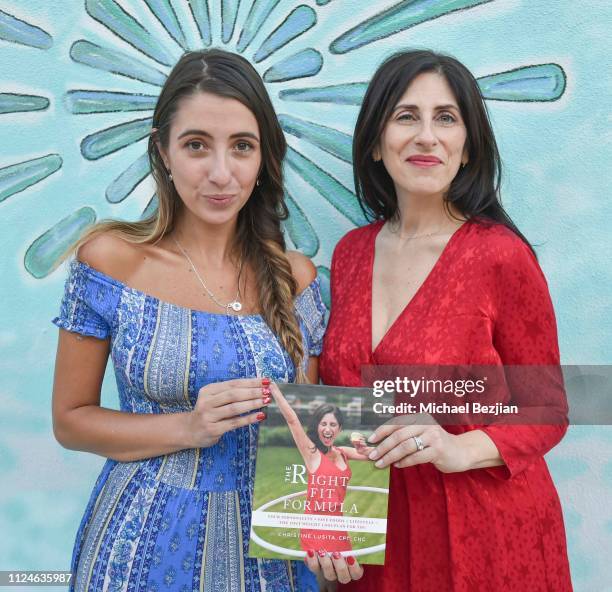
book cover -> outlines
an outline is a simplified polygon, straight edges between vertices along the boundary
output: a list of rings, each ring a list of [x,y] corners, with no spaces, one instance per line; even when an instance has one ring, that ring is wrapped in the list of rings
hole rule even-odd
[[[372,412],[372,390],[367,388],[330,387],[324,385],[278,384],[281,394],[267,408],[268,418],[260,426],[257,456],[249,556],[255,557],[291,559],[303,558],[308,549],[353,555],[363,564],[383,564],[387,521],[389,469],[378,469],[367,456],[373,448],[368,445],[366,439],[378,426],[390,417]]]

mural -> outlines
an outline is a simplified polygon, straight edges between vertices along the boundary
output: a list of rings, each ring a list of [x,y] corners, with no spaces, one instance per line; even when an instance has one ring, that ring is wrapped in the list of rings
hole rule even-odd
[[[20,438],[31,432],[37,434],[29,449],[64,473],[80,468],[85,476],[68,478],[64,522],[50,529],[46,545],[37,545],[36,563],[28,562],[27,537],[6,537],[0,545],[0,569],[32,567],[63,569],[67,564],[72,538],[97,465],[85,456],[58,451],[50,433],[48,405],[54,333],[47,325],[59,303],[64,270],[53,272],[62,253],[94,221],[108,217],[140,218],[157,204],[145,151],[155,101],[170,69],[185,50],[216,46],[241,53],[253,63],[265,81],[289,143],[286,161],[286,197],[291,216],[284,227],[290,244],[315,260],[328,298],[329,264],[333,246],[346,230],[365,221],[354,194],[351,171],[351,132],[368,80],[380,60],[402,47],[428,47],[456,55],[471,67],[488,102],[504,156],[508,154],[512,171],[534,176],[509,185],[506,195],[536,195],[551,171],[561,170],[557,162],[539,176],[512,130],[524,134],[523,148],[558,122],[560,112],[571,112],[574,99],[567,96],[583,72],[555,27],[573,22],[571,0],[560,1],[556,10],[516,0],[416,0],[364,2],[355,0],[75,0],[69,3],[21,2],[14,0],[0,6],[0,48],[4,62],[0,95],[0,207],[9,221],[5,275],[16,287],[8,304],[21,304],[20,314],[4,313],[8,321],[25,314],[22,327],[0,331],[0,343],[11,378],[0,378],[0,387],[9,412],[20,418],[0,443],[0,470],[6,473],[29,472]],[[601,537],[612,532],[612,518],[590,533],[596,508],[582,506],[567,494],[577,481],[593,480],[592,465],[579,458],[585,442],[611,441],[610,432],[585,429],[570,436],[562,449],[553,453],[550,465],[557,470],[569,530],[571,558],[577,590],[603,589],[605,563]],[[0,530],[17,535],[25,524],[41,529],[33,503],[47,504],[54,488],[40,485],[34,498],[24,495],[23,485],[33,481],[22,478],[0,497]],[[538,228],[540,207],[515,197],[509,209],[527,233]],[[40,360],[30,386],[20,385],[24,360]],[[549,242],[564,236],[561,216],[548,233],[534,232]],[[567,296],[562,273],[549,278],[554,295],[557,277],[562,306]],[[29,339],[28,356],[19,356],[18,333]],[[40,454],[35,444],[54,450]],[[507,40],[507,50],[499,46],[499,39]],[[605,359],[581,360],[603,364]]]

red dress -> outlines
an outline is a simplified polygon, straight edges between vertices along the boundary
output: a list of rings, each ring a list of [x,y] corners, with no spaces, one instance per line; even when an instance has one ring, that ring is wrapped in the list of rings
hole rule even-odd
[[[543,457],[565,435],[566,422],[561,425],[533,426],[490,425],[482,429],[493,439],[506,465],[445,475],[429,463],[403,469],[391,468],[388,530],[385,566],[365,566],[364,578],[341,589],[362,592],[564,592],[572,590],[560,502]],[[331,314],[319,367],[323,382],[332,385],[361,386],[361,365],[431,364],[528,365],[559,364],[555,318],[545,279],[531,251],[514,233],[500,225],[484,225],[474,222],[464,223],[453,235],[426,280],[375,349],[371,349],[371,288],[375,243],[382,221],[348,232],[335,249],[331,272]],[[562,417],[568,411],[564,397],[558,404]],[[458,426],[455,432],[471,428]]]
[[[307,500],[309,504],[303,514],[316,514],[334,516],[343,516],[342,505],[352,473],[346,455],[341,450],[337,449],[346,464],[346,469],[341,469],[325,455],[321,452],[321,461],[316,471],[308,476]],[[328,552],[339,551],[351,551],[352,547],[346,531],[326,531],[302,529],[300,535],[302,549],[306,550],[310,549],[315,550],[323,549]],[[320,508],[314,507],[317,502]]]

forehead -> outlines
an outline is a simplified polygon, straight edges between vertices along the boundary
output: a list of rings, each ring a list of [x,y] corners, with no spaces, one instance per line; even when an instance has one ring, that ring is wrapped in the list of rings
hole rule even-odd
[[[337,420],[334,414],[332,413],[326,413],[321,419],[322,423],[324,421],[329,423],[330,422],[337,422]]]
[[[436,72],[426,72],[420,74],[412,80],[397,103],[399,104],[408,104],[420,106],[447,105],[457,105],[457,100],[448,82],[444,76]]]
[[[228,136],[240,132],[249,132],[259,135],[259,129],[257,121],[252,111],[238,100],[203,92],[197,92],[180,100],[172,121],[171,129],[173,134],[179,134],[186,129],[197,129],[205,131],[214,137]]]

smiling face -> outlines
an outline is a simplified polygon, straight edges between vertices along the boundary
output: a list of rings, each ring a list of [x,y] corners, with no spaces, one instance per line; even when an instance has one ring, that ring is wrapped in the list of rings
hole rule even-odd
[[[412,81],[393,110],[381,136],[378,148],[373,155],[375,160],[381,159],[394,184],[399,204],[406,198],[418,198],[428,196],[441,199],[446,194],[462,163],[467,164],[466,131],[456,99],[446,79],[438,73],[427,72],[419,75]]]
[[[255,116],[247,107],[237,100],[203,92],[199,92],[182,99],[171,123],[167,147],[158,146],[167,170],[172,174],[174,186],[187,211],[204,222],[215,225],[230,223],[235,223],[239,212],[249,198],[254,188],[261,167],[260,132]]]
[[[334,441],[340,432],[341,430],[341,426],[333,413],[326,413],[321,419],[317,428],[319,438],[325,447],[331,447]]]

